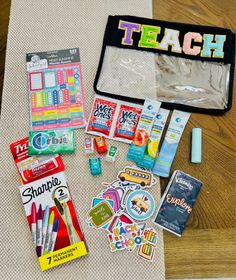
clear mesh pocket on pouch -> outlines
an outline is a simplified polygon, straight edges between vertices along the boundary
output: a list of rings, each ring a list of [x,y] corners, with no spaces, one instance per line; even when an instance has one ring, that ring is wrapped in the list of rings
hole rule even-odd
[[[98,91],[106,92],[111,94],[143,99],[148,98],[156,99],[163,102],[183,104],[201,108],[224,109],[227,107],[229,84],[229,79],[230,65],[211,62],[204,62],[177,57],[137,50],[121,49],[115,47],[107,46],[105,53],[102,67],[97,86]]]

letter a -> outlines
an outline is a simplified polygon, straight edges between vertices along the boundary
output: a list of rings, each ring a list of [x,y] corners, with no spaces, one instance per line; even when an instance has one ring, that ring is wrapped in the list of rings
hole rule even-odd
[[[166,28],[165,30],[165,34],[160,44],[159,45],[159,49],[164,50],[168,50],[170,44],[171,48],[171,51],[174,52],[181,53],[182,50],[181,49],[179,41],[179,32],[178,30],[170,29]]]

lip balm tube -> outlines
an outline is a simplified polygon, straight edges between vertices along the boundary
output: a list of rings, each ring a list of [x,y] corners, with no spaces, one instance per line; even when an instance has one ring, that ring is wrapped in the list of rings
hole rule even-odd
[[[168,177],[170,172],[171,166],[173,162],[182,134],[190,116],[190,113],[184,112],[178,110],[174,110],[166,133],[165,138],[163,143],[159,154],[155,163],[154,167],[152,171],[155,175],[157,175],[161,177]]]
[[[191,162],[194,163],[201,163],[202,161],[202,129],[200,128],[193,128],[192,131],[192,138],[191,155]]]
[[[37,166],[32,169],[26,169],[22,171],[21,175],[24,180],[30,182],[34,180],[36,178],[57,168],[58,166],[58,165],[55,159],[49,159],[49,160],[44,162],[41,164]]]

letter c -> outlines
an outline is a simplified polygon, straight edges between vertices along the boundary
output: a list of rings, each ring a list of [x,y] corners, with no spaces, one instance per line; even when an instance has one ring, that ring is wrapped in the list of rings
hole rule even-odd
[[[202,42],[202,37],[200,33],[191,32],[187,32],[184,37],[183,48],[183,52],[186,54],[196,56],[201,52],[201,47],[199,46],[195,46],[191,47],[191,45],[192,41],[197,42]]]
[[[116,247],[117,249],[121,249],[122,247],[121,242],[120,241],[116,243]]]

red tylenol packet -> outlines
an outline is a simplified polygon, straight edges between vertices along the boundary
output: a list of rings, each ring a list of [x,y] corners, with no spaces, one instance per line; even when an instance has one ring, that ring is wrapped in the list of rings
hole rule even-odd
[[[87,128],[87,131],[92,131],[99,132],[107,136],[109,136],[113,120],[117,105],[118,104],[107,99],[96,98],[94,101],[93,107],[91,113]]]
[[[114,138],[116,137],[123,138],[131,140],[134,138],[135,131],[138,124],[138,123],[142,109],[126,105],[121,105],[119,109],[119,111],[114,132]]]

